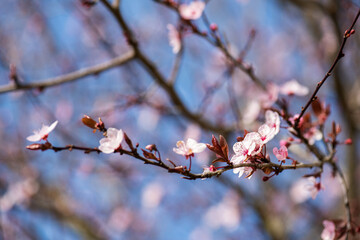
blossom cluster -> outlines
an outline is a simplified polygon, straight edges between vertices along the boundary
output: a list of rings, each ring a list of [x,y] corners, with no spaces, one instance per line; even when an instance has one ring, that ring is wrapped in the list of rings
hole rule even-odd
[[[265,116],[266,122],[259,127],[257,132],[253,132],[247,133],[243,140],[235,143],[233,148],[235,155],[231,159],[231,161],[234,165],[247,162],[251,158],[259,154],[265,144],[275,137],[275,135],[279,133],[280,127],[280,117],[278,113],[270,110],[266,110]],[[239,167],[241,168],[234,168],[233,172],[241,177],[245,172],[249,178],[252,172],[252,168],[248,167]]]

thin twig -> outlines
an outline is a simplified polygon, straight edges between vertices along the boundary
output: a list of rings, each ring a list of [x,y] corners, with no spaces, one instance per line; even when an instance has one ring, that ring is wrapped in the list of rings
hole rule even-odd
[[[106,62],[90,67],[81,69],[71,73],[52,78],[37,82],[31,83],[25,83],[11,84],[0,86],[0,94],[9,92],[13,91],[24,90],[39,88],[45,88],[52,87],[77,80],[86,77],[90,75],[95,75],[107,70],[124,64],[128,62],[133,59],[135,55],[133,51],[130,51],[118,57]]]
[[[204,129],[226,135],[231,132],[235,128],[215,124],[205,119],[200,115],[192,112],[187,108],[174,88],[167,80],[158,69],[156,65],[140,50],[139,44],[133,32],[126,22],[121,13],[119,9],[114,9],[110,3],[106,0],[100,0],[105,6],[112,14],[121,28],[128,42],[133,49],[135,53],[135,57],[149,74],[150,74],[158,85],[166,92],[173,104],[176,108],[183,116],[199,125]]]
[[[350,27],[346,30],[344,34],[342,43],[340,47],[337,55],[333,63],[328,71],[325,75],[323,79],[317,84],[316,88],[306,104],[304,108],[303,106],[301,112],[295,122],[295,128],[297,128],[301,118],[305,113],[308,108],[311,104],[311,103],[317,99],[316,95],[322,86],[328,78],[332,73],[335,67],[340,60],[340,59],[344,57],[345,55],[343,52],[346,43],[348,38],[353,34],[353,28],[355,25],[360,15],[360,8],[352,23]]]
[[[184,49],[185,48],[181,47],[180,52],[176,55],[175,62],[172,69],[168,82],[173,85],[175,84],[178,74],[181,64],[183,56]]]
[[[338,174],[343,191],[344,199],[344,204],[346,215],[347,222],[346,223],[346,229],[347,227],[346,235],[346,239],[348,239],[348,235],[352,228],[351,225],[351,213],[349,197],[349,190],[346,182],[345,177],[340,168],[337,164],[333,163],[335,164],[333,165],[335,169]]]
[[[230,54],[225,44],[221,41],[219,37],[215,37],[215,40],[209,37],[209,35],[202,32],[195,26],[193,25],[191,21],[184,21],[185,25],[186,24],[192,29],[193,33],[209,42],[212,45],[220,49],[226,57],[234,66],[238,68],[242,71],[247,74],[250,79],[263,90],[266,90],[266,87],[256,75],[255,75],[253,67],[251,65],[244,62],[242,58],[241,61],[240,61]],[[169,1],[164,2],[160,0],[153,0],[156,2],[164,5],[175,11],[179,14],[177,7],[176,7],[168,2]],[[205,22],[209,20],[205,18]],[[211,34],[211,36],[215,36],[217,35]]]

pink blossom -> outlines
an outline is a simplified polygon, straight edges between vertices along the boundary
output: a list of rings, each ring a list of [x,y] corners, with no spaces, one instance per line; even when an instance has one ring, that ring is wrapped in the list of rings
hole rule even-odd
[[[324,228],[321,234],[321,239],[324,240],[334,240],[335,238],[336,233],[335,232],[336,227],[333,221],[324,220],[323,223]]]
[[[20,182],[14,183],[9,186],[6,192],[0,199],[0,209],[2,212],[6,212],[10,210],[16,205],[26,203],[30,200],[33,195],[36,194],[39,188],[38,182],[34,179],[33,178],[29,178]]]
[[[230,161],[234,164],[238,164],[246,162],[248,156],[253,156],[259,153],[260,152],[263,145],[261,140],[260,138],[260,134],[256,132],[251,132],[246,135],[243,141],[235,143],[233,147],[235,154]],[[239,178],[240,177],[245,173],[248,175],[252,172],[252,168],[248,167],[242,167],[233,169],[234,174],[239,174]]]
[[[168,24],[167,27],[169,31],[168,33],[169,43],[172,48],[174,54],[176,54],[180,51],[181,47],[181,41],[180,34],[177,30],[176,27],[171,24]]]
[[[283,84],[280,88],[280,93],[286,95],[293,95],[304,96],[308,94],[309,93],[309,89],[306,87],[301,85],[294,79],[292,80],[287,82]]]
[[[59,121],[54,121],[50,126],[44,125],[41,126],[43,127],[39,130],[36,130],[33,132],[34,134],[26,138],[29,141],[36,142],[41,140],[45,140],[46,142],[49,133],[54,130],[58,122]]]
[[[178,148],[173,148],[173,151],[178,154],[181,155],[185,156],[187,158],[194,156],[195,153],[199,153],[205,150],[206,146],[204,143],[199,143],[195,140],[191,138],[188,138],[186,142],[186,145],[184,141],[178,141],[176,145],[177,147]]]
[[[273,152],[276,157],[279,161],[283,161],[287,159],[288,155],[288,151],[287,147],[283,145],[279,149],[275,147],[273,148]]]
[[[314,177],[309,177],[307,178],[303,178],[294,183],[290,190],[290,195],[293,201],[297,203],[301,203],[305,201],[310,198],[315,199],[319,191],[323,188],[321,184],[316,182],[316,178]]]
[[[107,135],[106,137],[101,139],[99,149],[104,153],[108,154],[112,153],[117,149],[119,148],[122,141],[124,137],[123,131],[121,129],[119,130],[115,128],[109,128],[107,131]]]
[[[266,92],[262,91],[259,94],[257,98],[259,99],[263,108],[268,108],[270,107],[277,101],[279,92],[279,87],[276,85],[272,83],[268,83],[270,84],[267,84]]]
[[[189,5],[185,4],[181,4],[179,7],[179,12],[182,18],[188,20],[195,20],[201,17],[202,13],[203,12],[205,7],[205,3],[200,1],[193,1],[195,2],[191,2]]]
[[[284,139],[280,140],[279,144],[281,145],[279,146],[287,146],[287,148],[290,144],[291,143],[287,140]]]
[[[295,114],[294,116],[289,118],[289,120],[292,124],[293,126],[299,117],[299,114]],[[303,116],[301,119],[300,117],[299,126],[299,127],[303,124],[304,120]]]
[[[308,139],[309,144],[312,145],[316,142],[315,141],[321,140],[323,136],[320,130],[319,130],[315,127],[310,128],[305,134],[304,132],[304,136],[307,140]]]
[[[280,117],[278,113],[270,110],[267,110],[265,113],[266,124],[271,128],[272,128],[274,132],[274,136],[279,133],[280,129]]]
[[[275,135],[275,128],[271,128],[269,125],[265,124],[264,124],[259,127],[258,132],[261,135],[261,139],[263,143],[264,144],[271,140]]]
[[[245,175],[250,177],[247,178],[249,179],[251,178],[251,176],[249,176],[252,172],[252,168],[250,167],[241,167],[237,168],[234,168],[233,171],[234,174],[238,174],[239,179],[245,172]],[[242,161],[241,163],[243,163]]]
[[[253,123],[257,118],[261,110],[261,106],[259,102],[257,101],[250,101],[246,106],[244,112],[246,112],[247,113],[243,115],[242,121],[245,125]]]
[[[235,157],[236,155],[242,159],[246,159],[247,156],[252,156],[258,154],[261,150],[262,144],[260,134],[256,132],[252,132],[247,134],[243,140],[244,141],[237,142],[233,145],[233,149],[235,153]]]
[[[145,187],[142,192],[142,199],[141,197],[142,202],[142,206],[148,209],[154,209],[160,205],[164,195],[165,195],[165,193],[164,188],[162,184],[158,182],[152,182]]]
[[[277,135],[280,129],[280,118],[278,113],[273,111],[267,110],[265,114],[266,122],[266,123],[260,126],[258,130],[259,135],[260,133],[262,143],[265,144],[275,137],[276,133]]]

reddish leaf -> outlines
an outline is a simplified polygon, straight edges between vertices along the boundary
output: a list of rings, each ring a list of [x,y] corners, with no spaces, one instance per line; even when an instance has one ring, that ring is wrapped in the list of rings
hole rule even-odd
[[[223,158],[218,158],[214,160],[213,159],[212,164],[219,162],[226,162],[228,161]]]
[[[143,149],[141,149],[143,152],[144,157],[148,159],[153,159],[158,161],[158,159],[154,154],[147,151]]]
[[[211,146],[213,145],[207,144],[206,143],[207,148],[212,151],[215,151],[215,147]]]
[[[124,131],[123,135],[124,133],[124,137],[125,141],[131,150],[134,150],[134,148],[131,140]]]
[[[223,158],[224,156],[227,161],[228,159],[228,154],[229,152],[228,145],[225,138],[221,135],[219,136],[220,140],[220,145],[222,150],[223,156]]]
[[[312,109],[316,116],[319,116],[323,111],[324,110],[320,101],[318,100],[316,100],[312,102],[311,105]]]

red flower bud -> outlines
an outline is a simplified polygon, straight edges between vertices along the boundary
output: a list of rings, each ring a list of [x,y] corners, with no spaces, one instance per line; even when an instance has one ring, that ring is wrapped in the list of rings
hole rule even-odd
[[[217,31],[218,29],[218,28],[217,24],[213,23],[211,24],[210,25],[210,29],[213,31]]]

